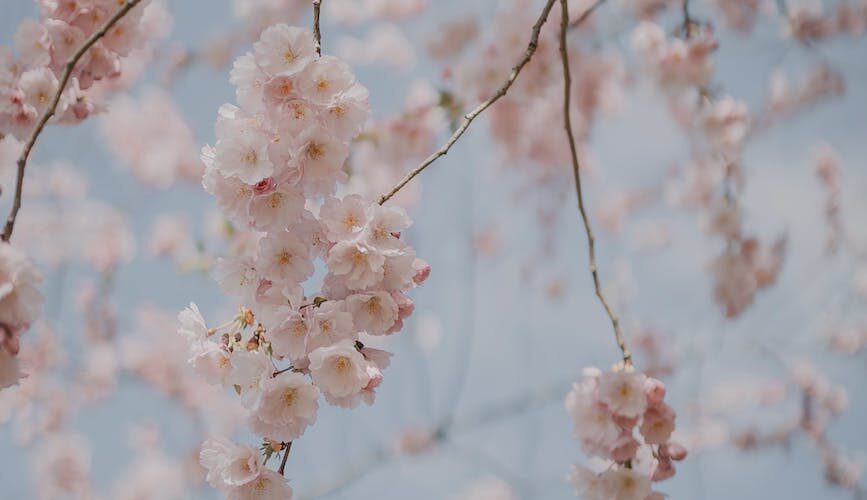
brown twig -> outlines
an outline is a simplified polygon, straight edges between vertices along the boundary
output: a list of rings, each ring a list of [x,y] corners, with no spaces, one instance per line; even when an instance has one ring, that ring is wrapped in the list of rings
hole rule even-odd
[[[689,7],[689,0],[683,0],[682,4],[683,22],[682,29],[684,38],[689,39],[691,35],[692,31],[692,27],[695,23],[690,14]]]
[[[595,10],[603,4],[607,0],[598,0],[588,8],[574,21],[569,24],[569,28],[573,28],[577,27],[583,23]]]
[[[285,469],[290,451],[292,446],[293,441],[286,443],[281,443],[284,445],[285,449],[278,471],[281,475],[285,475]]]
[[[318,55],[321,55],[321,39],[320,18],[320,14],[321,4],[322,0],[313,0],[313,31],[315,48]]]
[[[380,197],[378,204],[382,205],[391,198],[410,181],[439,158],[447,154],[456,141],[463,135],[475,118],[506,94],[524,67],[531,59],[538,47],[538,41],[542,27],[546,22],[555,0],[547,0],[546,4],[533,27],[530,41],[523,56],[513,68],[509,76],[492,97],[478,105],[475,109],[465,115],[461,124],[441,148],[425,159],[422,163],[409,173],[395,186],[386,194]]]
[[[595,253],[595,240],[591,224],[584,203],[580,168],[571,120],[571,75],[568,57],[568,46],[566,37],[569,26],[568,17],[568,0],[560,0],[562,11],[560,38],[560,48],[564,77],[564,126],[570,149],[573,170],[577,195],[578,208],[587,237],[589,260],[589,267],[592,277],[596,294],[603,306],[612,324],[616,341],[621,351],[623,363],[626,368],[632,365],[631,354],[623,339],[618,317],[613,311],[601,288]]]
[[[15,195],[12,207],[6,221],[2,236],[2,241],[8,242],[11,237],[18,212],[21,206],[21,200],[24,174],[27,161],[37,139],[43,130],[46,124],[54,115],[62,95],[76,65],[86,52],[98,41],[105,36],[110,29],[133,8],[142,0],[127,0],[111,18],[87,39],[84,43],[70,58],[66,63],[55,94],[50,105],[43,113],[25,144],[21,154],[17,161],[17,174]]]

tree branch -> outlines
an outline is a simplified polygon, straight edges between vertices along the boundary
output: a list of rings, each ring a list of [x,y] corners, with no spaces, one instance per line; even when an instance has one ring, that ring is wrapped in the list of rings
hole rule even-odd
[[[598,0],[583,12],[575,21],[570,23],[569,28],[573,28],[577,27],[583,23],[597,8],[603,4],[607,0]]]
[[[523,68],[532,58],[538,47],[538,41],[542,27],[546,22],[555,0],[548,0],[532,29],[531,39],[522,58],[513,68],[508,78],[495,93],[492,97],[480,104],[469,113],[464,116],[461,124],[441,148],[426,158],[423,162],[410,172],[387,193],[381,196],[378,202],[381,206],[391,198],[416,176],[442,156],[446,155],[454,144],[466,131],[474,119],[499,99],[505,96]],[[571,26],[576,27],[586,20],[605,0],[598,0],[585,11]]]
[[[589,267],[593,281],[596,294],[604,308],[612,324],[616,341],[621,351],[623,363],[626,368],[632,365],[631,354],[623,339],[618,317],[613,311],[601,288],[595,252],[595,240],[594,235],[584,202],[580,168],[571,120],[571,74],[568,57],[568,46],[566,37],[569,26],[568,15],[568,0],[560,0],[562,12],[560,35],[560,49],[564,78],[564,126],[569,145],[577,195],[578,209],[586,232],[589,258]]]
[[[480,104],[474,109],[463,117],[462,123],[440,149],[425,159],[422,163],[409,173],[389,192],[380,197],[379,204],[383,205],[416,176],[439,158],[447,154],[456,141],[463,135],[475,118],[506,94],[522,70],[531,59],[538,47],[538,41],[542,27],[546,22],[555,0],[548,0],[532,29],[531,39],[523,56],[513,68],[509,76],[492,97]]]
[[[13,204],[6,221],[2,236],[2,241],[6,242],[10,240],[19,209],[20,209],[24,174],[27,161],[37,139],[48,121],[55,113],[63,92],[77,63],[94,44],[106,35],[109,30],[134,7],[142,0],[126,0],[114,15],[99,29],[90,36],[84,43],[70,58],[66,63],[55,94],[49,107],[44,111],[27,140],[20,156],[17,161],[17,172],[16,187]]]
[[[320,14],[321,4],[322,0],[313,0],[313,29],[314,41],[315,47],[317,54],[321,56],[321,39],[320,18]]]
[[[284,454],[281,461],[278,471],[281,475],[285,475],[285,469],[292,445],[293,441],[286,443],[281,443],[285,446]]]

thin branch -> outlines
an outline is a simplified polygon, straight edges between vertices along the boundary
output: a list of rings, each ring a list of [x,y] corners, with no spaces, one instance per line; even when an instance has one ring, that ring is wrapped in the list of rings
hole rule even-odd
[[[293,441],[286,443],[281,443],[284,445],[285,449],[278,471],[281,475],[285,475],[285,469],[292,445]]]
[[[598,0],[588,8],[574,21],[570,23],[569,28],[575,28],[584,23],[587,18],[599,7],[607,0]]]
[[[532,29],[531,39],[523,56],[513,68],[509,76],[497,91],[487,100],[483,102],[470,112],[464,116],[461,124],[441,148],[427,158],[418,166],[410,172],[389,192],[380,197],[378,204],[382,205],[391,198],[410,181],[439,158],[447,154],[456,141],[463,135],[475,118],[506,94],[522,70],[531,59],[538,47],[538,41],[542,27],[546,22],[555,0],[548,0]]]
[[[577,195],[578,208],[586,232],[589,258],[589,267],[594,284],[595,292],[611,321],[614,331],[615,339],[621,351],[623,363],[626,368],[632,365],[631,354],[623,339],[618,317],[613,311],[601,288],[595,252],[595,240],[592,228],[584,202],[580,172],[580,168],[571,120],[571,75],[568,57],[568,46],[566,37],[569,26],[568,17],[568,0],[560,0],[562,12],[560,35],[560,48],[564,77],[564,128],[568,138]]]
[[[683,22],[682,29],[684,38],[688,39],[691,34],[691,27],[693,26],[694,22],[691,17],[689,9],[689,0],[683,0],[682,4]]]
[[[313,31],[315,48],[318,55],[321,55],[321,39],[320,18],[320,14],[321,4],[322,0],[313,0]]]
[[[43,113],[25,144],[21,154],[17,161],[17,174],[15,195],[12,207],[6,221],[2,236],[2,241],[8,242],[11,237],[18,212],[21,206],[21,200],[24,174],[27,161],[37,139],[47,123],[54,115],[62,95],[76,65],[86,52],[98,41],[105,36],[110,29],[133,8],[142,0],[126,0],[114,15],[99,29],[90,36],[84,43],[70,58],[66,63],[55,94],[50,105]]]

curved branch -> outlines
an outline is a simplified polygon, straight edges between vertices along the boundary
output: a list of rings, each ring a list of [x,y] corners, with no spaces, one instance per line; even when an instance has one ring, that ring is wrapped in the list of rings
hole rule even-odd
[[[426,158],[423,162],[410,172],[387,193],[381,196],[378,203],[382,205],[391,198],[416,176],[442,156],[446,155],[454,144],[466,131],[474,119],[499,99],[505,96],[526,64],[530,61],[538,47],[538,41],[542,27],[546,22],[555,0],[548,0],[532,29],[531,39],[523,56],[513,68],[508,78],[495,93],[492,97],[480,104],[469,113],[464,116],[461,124],[441,148]],[[574,28],[584,22],[605,0],[598,0],[588,8],[570,25]]]
[[[595,252],[595,239],[590,220],[585,207],[580,172],[580,168],[571,120],[571,74],[568,57],[568,47],[566,36],[569,27],[568,0],[560,0],[562,11],[560,37],[560,49],[564,78],[564,128],[568,138],[577,196],[578,209],[581,217],[587,238],[589,261],[589,267],[593,281],[596,294],[607,314],[612,324],[616,341],[621,351],[623,364],[626,368],[632,365],[631,354],[623,338],[618,317],[614,312],[601,288]]]
[[[85,41],[83,45],[72,55],[66,63],[56,91],[49,107],[44,111],[24,145],[22,152],[17,161],[17,172],[16,187],[13,205],[6,221],[1,240],[7,243],[11,237],[18,212],[21,206],[21,199],[23,187],[23,179],[27,161],[37,139],[47,123],[54,115],[62,95],[76,65],[86,52],[98,41],[106,35],[109,30],[133,8],[142,0],[126,0],[114,15]]]
[[[322,0],[313,0],[313,28],[314,42],[316,53],[321,56],[321,37],[320,18],[320,14],[321,4]]]
[[[380,197],[378,204],[382,205],[391,198],[410,181],[439,158],[447,154],[456,141],[464,134],[474,119],[506,94],[522,70],[531,59],[538,48],[538,41],[542,27],[546,22],[555,0],[548,0],[532,29],[531,39],[523,56],[513,68],[509,76],[492,97],[478,105],[475,109],[465,115],[461,124],[441,148],[429,156],[418,166],[404,177],[392,190]]]

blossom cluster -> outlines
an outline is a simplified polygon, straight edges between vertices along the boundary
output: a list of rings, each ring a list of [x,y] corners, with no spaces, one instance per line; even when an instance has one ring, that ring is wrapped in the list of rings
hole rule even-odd
[[[811,361],[800,361],[792,364],[787,384],[794,388],[799,400],[795,406],[797,413],[790,418],[782,421],[770,429],[760,430],[756,428],[749,428],[732,434],[731,441],[735,447],[741,450],[752,450],[770,446],[790,447],[797,437],[802,436],[811,444],[823,465],[825,478],[829,483],[849,491],[858,491],[865,471],[865,462],[863,457],[849,455],[829,440],[828,432],[831,425],[849,407],[849,397],[844,387],[833,384]]]
[[[670,88],[701,87],[708,85],[713,74],[713,61],[710,57],[717,47],[717,42],[710,27],[702,27],[696,35],[686,39],[676,38],[667,38],[662,28],[654,22],[644,20],[633,31],[633,45],[660,85]]]
[[[72,2],[39,1],[42,16],[40,20],[28,19],[21,23],[14,37],[16,56],[6,49],[0,52],[0,134],[10,134],[21,139],[32,129],[39,117],[50,106],[59,86],[59,80],[66,64],[87,39],[103,26],[119,8],[117,0],[89,0]],[[58,104],[55,117],[58,122],[75,123],[84,119],[100,107],[86,92],[98,81],[118,78],[121,73],[121,59],[140,46],[149,33],[142,23],[148,0],[137,5],[113,26],[100,40],[96,42],[78,62]]]
[[[372,404],[391,353],[363,345],[368,336],[385,336],[399,331],[414,307],[406,292],[425,280],[431,270],[400,237],[411,223],[403,209],[382,206],[354,193],[336,197],[337,184],[347,178],[344,169],[351,141],[362,129],[369,115],[368,93],[341,59],[316,54],[311,31],[280,24],[265,29],[253,50],[237,59],[231,73],[239,106],[222,105],[216,125],[217,143],[203,148],[204,186],[231,222],[256,234],[257,244],[253,252],[219,259],[214,270],[221,288],[244,305],[235,319],[222,327],[208,328],[194,303],[179,314],[180,331],[190,342],[192,366],[210,382],[235,389],[248,413],[247,422],[251,430],[265,439],[268,457],[299,437],[315,420],[321,394],[329,404],[351,409],[361,403]],[[289,498],[291,490],[281,475],[265,467],[259,450],[215,437],[204,444],[201,457],[211,483],[232,498],[248,498],[255,492],[267,491],[275,498]],[[327,268],[318,293],[308,297],[301,285],[314,275],[317,259]],[[278,370],[278,361],[288,365]]]
[[[17,356],[20,348],[20,336],[37,318],[41,310],[42,296],[37,288],[41,280],[41,275],[27,256],[19,249],[8,243],[0,243],[0,389],[15,385],[21,377]]]
[[[582,466],[574,466],[570,479],[581,497],[590,500],[615,498],[619,500],[650,500],[664,497],[651,489],[651,483],[668,479],[675,474],[674,462],[686,458],[686,448],[670,440],[675,427],[675,411],[664,402],[666,390],[662,382],[643,374],[625,370],[605,372],[586,368],[583,380],[575,385],[566,398],[566,409],[574,421],[576,434],[586,453],[613,463],[604,472],[596,473]],[[649,449],[651,457],[642,456],[640,452]],[[639,465],[644,467],[648,471],[639,471]]]
[[[112,151],[124,164],[129,166],[136,178],[145,184],[165,189],[180,181],[197,182],[201,177],[203,168],[197,153],[196,141],[192,130],[168,94],[154,87],[147,89],[138,101],[128,96],[120,96],[112,101],[109,109],[103,116],[101,123],[102,132]],[[154,149],[152,144],[159,144],[160,148]]]

